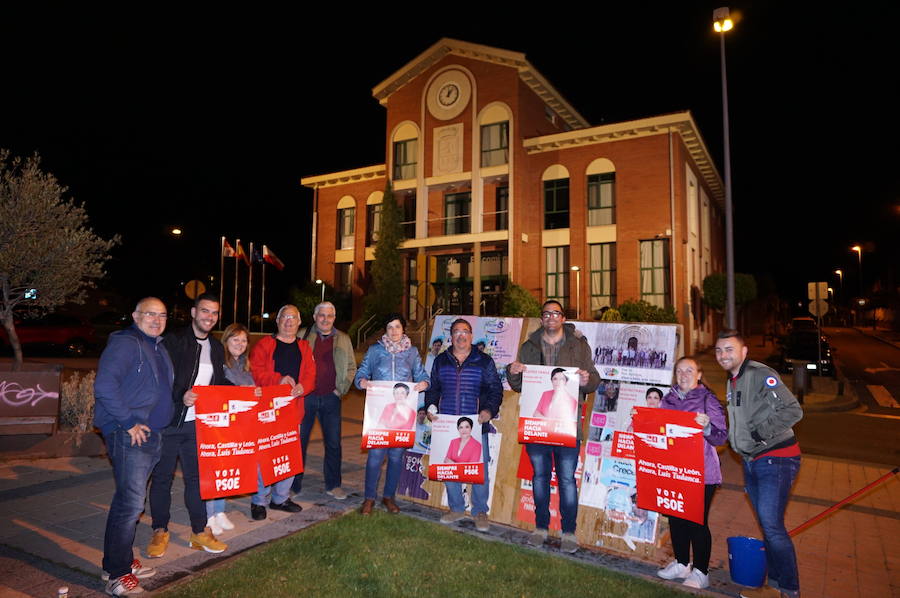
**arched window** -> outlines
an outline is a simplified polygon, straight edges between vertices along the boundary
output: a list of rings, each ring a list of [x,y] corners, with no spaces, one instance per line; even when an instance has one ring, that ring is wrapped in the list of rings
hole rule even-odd
[[[338,203],[337,210],[337,222],[338,226],[337,245],[337,249],[353,249],[355,237],[355,208],[356,204],[355,199],[348,195],[341,198]]]
[[[587,192],[588,214],[588,226],[593,226],[615,224],[615,167],[611,161],[605,158],[599,158],[590,163],[587,169]]]
[[[544,229],[569,228],[569,172],[563,165],[552,165],[545,170],[542,177],[544,198]]]

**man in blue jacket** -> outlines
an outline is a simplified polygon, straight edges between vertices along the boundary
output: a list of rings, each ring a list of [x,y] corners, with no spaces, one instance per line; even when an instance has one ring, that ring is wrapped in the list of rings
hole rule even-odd
[[[426,404],[429,420],[437,413],[455,415],[478,413],[478,421],[482,426],[482,442],[485,479],[483,484],[472,484],[472,514],[478,531],[487,532],[489,528],[487,513],[489,509],[487,502],[489,494],[488,470],[490,461],[488,429],[488,422],[498,415],[503,396],[503,389],[492,358],[472,347],[472,328],[468,321],[460,318],[451,324],[451,347],[437,356],[434,361],[431,373],[431,386],[426,393]],[[445,482],[450,511],[441,517],[441,522],[447,524],[453,523],[466,517],[461,482]]]
[[[94,389],[96,402],[94,423],[102,432],[113,469],[116,490],[109,510],[104,539],[103,578],[108,580],[105,591],[112,596],[134,595],[142,592],[138,579],[152,576],[156,570],[143,567],[133,556],[133,544],[137,525],[144,506],[148,478],[161,455],[162,431],[172,419],[173,367],[167,351],[161,344],[161,336],[166,327],[167,314],[165,305],[158,298],[148,297],[138,303],[133,314],[134,326],[111,335],[99,363]]]

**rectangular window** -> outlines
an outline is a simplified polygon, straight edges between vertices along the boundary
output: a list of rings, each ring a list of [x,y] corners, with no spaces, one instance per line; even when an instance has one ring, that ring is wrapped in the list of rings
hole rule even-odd
[[[641,299],[662,308],[671,305],[670,288],[669,239],[664,239],[640,242],[640,273]]]
[[[339,234],[338,239],[338,249],[351,249],[354,247],[355,227],[355,208],[345,208],[338,211]]]
[[[352,288],[352,273],[353,263],[340,263],[336,265],[336,286],[338,291],[344,293],[350,293]]]
[[[569,180],[567,179],[560,179],[544,181],[544,229],[556,229],[569,227]]]
[[[615,243],[590,244],[590,283],[591,303],[590,307],[592,314],[604,307],[616,307],[616,264]]]
[[[486,167],[502,165],[508,163],[508,122],[504,122],[481,126],[481,166]]]
[[[508,230],[509,186],[496,187],[496,205],[495,209],[496,213],[495,230]]]
[[[545,279],[545,293],[546,299],[556,299],[562,302],[563,306],[567,305],[569,293],[569,247],[551,247],[545,249],[546,278]]]
[[[588,226],[615,224],[615,173],[589,175],[587,179],[588,199]]]
[[[401,224],[403,236],[408,239],[412,239],[416,237],[416,197],[414,192],[406,192],[403,196],[397,198],[402,214],[401,216],[402,220]]]
[[[444,235],[465,234],[470,232],[470,218],[471,196],[470,192],[445,194],[444,213],[445,218],[444,225]]]
[[[416,179],[417,139],[407,140],[394,142],[394,161],[393,176],[394,180]]]
[[[366,246],[373,246],[378,240],[378,235],[381,225],[381,216],[382,204],[367,204],[366,233]]]

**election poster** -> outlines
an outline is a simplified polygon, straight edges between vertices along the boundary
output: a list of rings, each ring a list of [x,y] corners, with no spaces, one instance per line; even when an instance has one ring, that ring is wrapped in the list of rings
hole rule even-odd
[[[262,387],[262,398],[257,407],[257,425],[255,429],[257,434],[258,463],[264,486],[268,486],[276,482],[303,472],[302,454],[297,422],[299,418],[296,409],[296,398],[291,396],[289,385]]]
[[[398,482],[397,495],[426,500],[430,499],[430,493],[424,489],[426,479],[423,462],[423,454],[410,449],[404,452],[403,459],[403,465]]]
[[[464,319],[471,325],[473,332],[473,346],[475,337],[474,332],[478,324],[479,317],[468,315],[464,316],[454,315],[439,315],[435,317],[424,365],[426,372],[430,375],[433,363],[436,356],[450,347],[451,343],[451,339],[450,330],[453,322],[460,318]],[[419,405],[424,404],[424,393],[422,393]]]
[[[601,377],[606,380],[619,380],[651,384],[670,384],[678,340],[678,325],[635,323],[601,322],[597,323],[576,323],[576,327],[585,335],[591,348],[594,363]]]
[[[428,454],[430,449],[432,433],[432,424],[427,418],[427,413],[424,406],[420,406],[417,411],[415,429],[415,440],[413,446],[409,450],[416,453],[423,454]]]
[[[200,479],[200,492],[203,499],[209,499],[255,492],[257,488],[256,423],[256,408],[259,398],[255,396],[253,388],[226,386],[197,386],[192,389],[198,396],[195,405],[198,460]]]
[[[465,415],[460,416],[456,415],[438,414],[432,422],[432,440],[429,464],[429,479],[439,481],[450,481],[480,483],[484,483],[484,470],[481,428],[477,414]]]
[[[520,485],[519,502],[516,516],[519,521],[535,524],[535,509],[532,482],[533,472],[530,460],[524,447],[522,447],[520,461],[516,476],[521,480]],[[551,474],[550,487],[550,521],[549,528],[555,530],[561,530],[561,517],[559,509],[559,494],[555,467]],[[582,446],[579,456],[578,464],[575,473],[576,487],[582,486],[584,480],[583,475],[583,466],[585,455],[585,446]]]
[[[519,403],[518,442],[525,444],[542,444],[571,447],[576,447],[577,438],[579,379],[577,368],[534,365],[527,365],[522,375],[522,390]]]
[[[517,359],[522,322],[522,318],[500,317],[479,317],[474,328],[473,341],[473,346],[488,355],[493,359],[501,381],[505,390],[511,390],[507,380],[506,367]]]
[[[638,543],[652,543],[655,538],[659,514],[637,505],[637,481],[635,473],[635,459],[604,458],[600,474],[600,484],[605,490],[605,512],[607,524],[603,536],[621,539],[631,550],[635,550]]]
[[[497,456],[499,455],[501,442],[503,435],[491,426],[492,431],[487,434],[489,455],[490,457],[489,462],[485,464],[485,474],[488,480],[488,495],[487,504],[491,506],[494,495],[494,489],[497,483],[498,474],[497,473],[498,461]],[[463,487],[463,497],[465,505],[465,510],[470,511],[472,504],[471,485],[465,484]],[[449,503],[447,498],[446,485],[441,495],[441,507],[449,507]]]
[[[381,448],[412,447],[416,436],[417,404],[417,396],[412,390],[413,382],[381,381],[370,381],[367,386],[362,437],[362,449]]]
[[[637,467],[638,505],[644,509],[649,509],[702,524],[704,509],[704,452],[702,429],[695,421],[696,413],[663,409],[638,408],[634,421],[635,451]]]

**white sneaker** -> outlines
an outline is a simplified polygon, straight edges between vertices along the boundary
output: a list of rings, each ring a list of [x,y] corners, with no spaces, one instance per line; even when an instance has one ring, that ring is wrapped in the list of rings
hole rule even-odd
[[[657,571],[657,576],[663,579],[669,580],[678,579],[683,579],[687,578],[691,571],[690,565],[684,565],[675,560],[673,560],[664,568]]]
[[[211,531],[213,535],[217,536],[223,534],[223,529],[220,525],[216,516],[208,517],[207,526]]]
[[[696,569],[692,568],[690,572],[683,583],[687,587],[700,589],[707,588],[709,585],[708,575]]]
[[[332,497],[337,500],[345,500],[348,496],[346,492],[340,487],[336,487],[325,491],[326,494]]]
[[[222,530],[229,531],[236,529],[234,525],[230,520],[224,512],[220,512],[215,515],[218,524]]]

